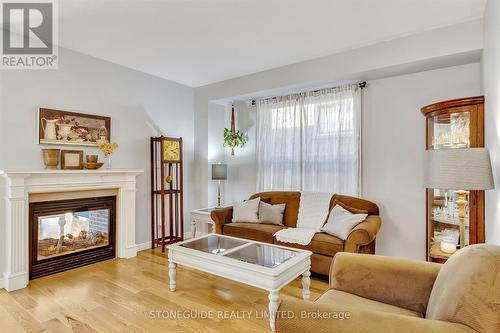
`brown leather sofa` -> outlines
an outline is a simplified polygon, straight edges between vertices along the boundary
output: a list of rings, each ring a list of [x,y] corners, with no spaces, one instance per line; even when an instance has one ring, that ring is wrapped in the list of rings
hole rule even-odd
[[[345,333],[383,332],[406,333],[425,332],[448,333],[491,333],[500,332],[500,246],[489,244],[478,244],[466,247],[456,252],[444,265],[419,261],[388,257],[346,253],[337,254],[332,265],[330,275],[330,288],[314,302],[288,298],[281,302],[276,320],[276,332],[281,333],[324,333],[328,332]]]
[[[338,252],[351,252],[371,254],[375,254],[375,239],[381,224],[378,205],[363,199],[335,194],[330,201],[330,210],[338,200],[345,205],[368,212],[368,217],[354,228],[345,241],[325,233],[317,233],[307,247],[297,244],[283,243],[276,240],[273,235],[279,230],[284,228],[295,227],[297,223],[300,198],[300,192],[261,192],[251,196],[250,199],[260,197],[262,201],[272,204],[286,203],[286,207],[283,220],[284,226],[254,223],[232,222],[232,207],[227,207],[215,210],[211,213],[211,217],[215,224],[215,232],[221,234],[291,247],[305,249],[312,251],[311,264],[311,271],[319,274],[328,275],[331,262],[334,255]]]

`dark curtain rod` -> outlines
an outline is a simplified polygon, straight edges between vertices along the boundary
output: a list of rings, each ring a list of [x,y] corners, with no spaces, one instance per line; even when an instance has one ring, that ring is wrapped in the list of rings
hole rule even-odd
[[[366,87],[367,83],[368,82],[364,81],[362,82],[361,82],[358,84],[359,88],[363,89],[364,88]],[[252,100],[251,104],[252,106],[256,105],[256,100]],[[315,90],[315,92],[317,92],[320,90]]]

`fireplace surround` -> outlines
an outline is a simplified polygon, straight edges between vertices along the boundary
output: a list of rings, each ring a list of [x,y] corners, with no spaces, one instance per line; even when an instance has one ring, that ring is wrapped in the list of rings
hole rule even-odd
[[[101,191],[108,190],[116,192],[116,206],[115,245],[114,250],[117,258],[130,258],[136,256],[137,251],[135,241],[135,211],[136,177],[141,174],[143,170],[116,170],[49,170],[27,171],[0,171],[1,186],[0,215],[0,287],[10,291],[26,287],[29,282],[30,258],[29,233],[30,197],[50,195],[56,198],[66,199],[73,197],[81,199],[81,193],[89,193],[85,191]]]

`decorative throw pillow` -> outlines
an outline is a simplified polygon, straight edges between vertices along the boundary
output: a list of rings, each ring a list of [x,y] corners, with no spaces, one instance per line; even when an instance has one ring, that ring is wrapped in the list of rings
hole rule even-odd
[[[327,222],[320,231],[322,231],[339,238],[343,240],[346,240],[349,234],[354,227],[364,220],[365,220],[368,214],[353,214],[344,208],[340,205],[335,205],[332,209],[328,218]]]
[[[278,204],[274,205],[261,201],[259,205],[259,223],[270,224],[283,225],[283,215],[285,210],[286,204]]]
[[[233,215],[232,222],[248,222],[259,223],[258,212],[259,208],[260,198],[255,198],[255,199],[243,201],[244,202],[235,202],[233,205]]]

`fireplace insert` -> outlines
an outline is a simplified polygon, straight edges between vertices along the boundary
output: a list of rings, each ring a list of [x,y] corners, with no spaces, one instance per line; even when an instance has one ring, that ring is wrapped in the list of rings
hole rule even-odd
[[[105,260],[115,258],[116,196],[88,198],[39,202],[32,202],[29,207],[30,221],[29,240],[30,248],[30,280],[67,270]]]

